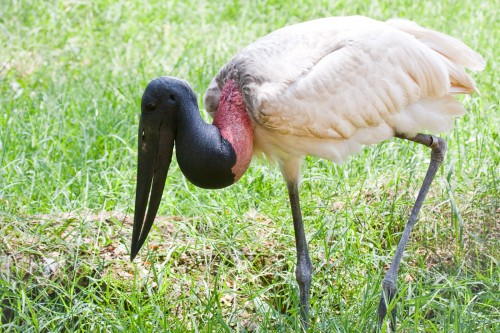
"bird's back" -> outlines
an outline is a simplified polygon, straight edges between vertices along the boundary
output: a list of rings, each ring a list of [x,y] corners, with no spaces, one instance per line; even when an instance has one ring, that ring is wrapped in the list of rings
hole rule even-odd
[[[213,115],[217,109],[221,89],[227,79],[231,78],[237,81],[244,97],[247,110],[254,124],[256,149],[264,151],[269,156],[284,159],[290,156],[314,155],[339,162],[359,150],[362,144],[373,144],[392,137],[395,132],[410,135],[423,131],[440,132],[452,129],[454,116],[464,114],[463,106],[450,95],[458,93],[470,93],[475,91],[475,82],[465,73],[465,68],[480,70],[485,66],[482,58],[458,40],[438,32],[423,28],[412,22],[403,20],[377,21],[363,17],[338,17],[311,21],[279,29],[245,48],[226,64],[212,81],[205,95],[205,108]]]

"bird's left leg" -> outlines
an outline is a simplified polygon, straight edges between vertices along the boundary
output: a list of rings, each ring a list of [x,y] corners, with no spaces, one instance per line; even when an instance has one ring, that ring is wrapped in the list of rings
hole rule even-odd
[[[298,184],[297,180],[287,181],[287,184],[292,213],[295,235],[297,255],[297,264],[295,272],[297,281],[299,286],[300,311],[301,313],[301,323],[306,331],[308,328],[309,302],[309,294],[311,282],[312,264],[309,256],[307,243],[303,224],[298,191]]]
[[[425,177],[405,228],[399,243],[393,260],[382,282],[382,294],[379,305],[378,312],[378,328],[380,329],[390,303],[396,294],[396,279],[399,267],[405,247],[408,241],[411,232],[416,222],[417,217],[427,193],[438,169],[442,162],[447,148],[446,142],[441,138],[432,135],[424,134],[418,134],[414,137],[407,137],[403,135],[396,135],[397,137],[419,143],[427,146],[432,149],[431,156],[431,160]],[[395,331],[396,321],[396,308],[394,307],[391,313],[391,329]]]

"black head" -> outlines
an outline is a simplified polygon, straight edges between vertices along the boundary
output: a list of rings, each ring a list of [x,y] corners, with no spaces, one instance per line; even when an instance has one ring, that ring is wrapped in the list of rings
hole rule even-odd
[[[134,221],[131,250],[131,260],[135,257],[145,240],[153,224],[161,199],[172,156],[178,121],[177,116],[180,106],[186,98],[196,100],[194,93],[190,87],[185,81],[170,77],[160,77],[150,82],[144,92],[141,103],[141,114],[138,137],[138,160],[136,194]]]

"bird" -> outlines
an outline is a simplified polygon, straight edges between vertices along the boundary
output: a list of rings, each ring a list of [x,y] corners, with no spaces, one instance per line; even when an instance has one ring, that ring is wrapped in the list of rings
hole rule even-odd
[[[380,329],[390,308],[389,330],[395,330],[397,293],[396,280],[403,253],[426,195],[447,150],[447,141],[436,135],[453,129],[455,118],[465,113],[464,107],[454,96],[458,94],[471,94],[477,91],[475,82],[467,70],[478,72],[485,68],[483,57],[455,38],[404,19],[377,20],[362,16],[342,16],[321,18],[283,27],[257,40],[240,51],[227,62],[210,82],[203,99],[205,109],[214,119],[210,125],[202,119],[195,92],[185,80],[169,76],[158,77],[148,84],[142,96],[138,136],[138,160],[135,208],[130,256],[133,261],[145,241],[157,214],[174,149],[180,170],[190,182],[201,188],[220,189],[236,183],[248,168],[253,156],[262,154],[278,165],[286,183],[295,235],[297,258],[295,276],[299,288],[300,316],[299,321],[305,331],[310,327],[309,303],[312,268],[299,199],[299,191],[301,164],[305,156],[313,156],[340,163],[361,150],[363,146],[376,144],[394,138],[415,142],[431,148],[431,157],[429,166],[392,261],[383,278],[377,314],[377,324]]]

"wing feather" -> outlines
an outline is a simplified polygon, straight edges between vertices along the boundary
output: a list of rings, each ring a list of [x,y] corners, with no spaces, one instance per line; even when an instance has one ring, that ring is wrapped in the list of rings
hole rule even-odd
[[[453,92],[471,92],[475,90],[474,82],[465,72],[465,68],[481,69],[483,65],[482,58],[456,39],[421,27],[412,22],[401,20],[395,20],[385,23],[362,17],[342,17],[316,20],[280,29],[250,45],[232,59],[212,81],[205,95],[205,107],[212,114],[216,112],[221,88],[227,78],[237,79],[243,92],[248,112],[256,124],[276,133],[301,137],[337,140],[350,139],[358,130],[388,125],[397,131],[398,122],[412,117],[412,111],[419,109],[413,105],[423,100],[434,107],[453,104],[450,110],[458,108],[446,98]],[[440,104],[431,101],[443,98],[447,101]],[[467,53],[461,57],[454,54],[457,50]],[[397,116],[406,110],[410,110],[408,114]]]

